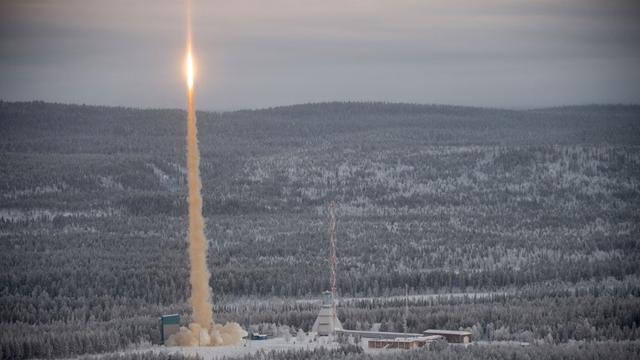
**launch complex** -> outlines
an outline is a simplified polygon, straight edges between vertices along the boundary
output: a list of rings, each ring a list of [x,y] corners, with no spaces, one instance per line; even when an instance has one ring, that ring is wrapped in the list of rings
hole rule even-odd
[[[208,243],[205,234],[205,220],[203,214],[202,183],[200,173],[200,157],[195,106],[195,78],[196,70],[193,53],[193,41],[191,27],[191,5],[189,1],[187,20],[187,41],[185,61],[187,93],[187,117],[186,148],[188,183],[188,248],[190,267],[192,322],[186,326],[180,326],[180,314],[162,315],[160,332],[163,344],[170,346],[195,347],[237,346],[252,340],[262,341],[266,336],[253,334],[251,336],[235,322],[230,322],[223,325],[216,323],[214,318],[211,287],[209,286],[210,274],[207,263]],[[457,343],[469,343],[472,333],[461,331],[427,330],[421,334],[407,333],[406,328],[404,333],[344,330],[337,314],[337,268],[336,203],[332,200],[328,205],[328,235],[329,243],[328,262],[330,273],[330,291],[323,292],[321,308],[311,330],[312,336],[333,338],[346,337],[369,338],[368,347],[374,349],[411,349],[421,347],[435,341],[445,341]]]

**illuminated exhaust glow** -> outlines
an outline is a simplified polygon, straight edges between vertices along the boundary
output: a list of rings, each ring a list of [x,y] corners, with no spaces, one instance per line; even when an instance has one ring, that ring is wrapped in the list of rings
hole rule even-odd
[[[194,84],[194,70],[193,59],[191,51],[191,47],[189,43],[189,49],[187,53],[186,66],[186,72],[188,89],[192,91]]]

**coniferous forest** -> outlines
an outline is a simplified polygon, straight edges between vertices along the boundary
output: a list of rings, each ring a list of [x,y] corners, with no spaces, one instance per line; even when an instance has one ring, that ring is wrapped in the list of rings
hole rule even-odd
[[[423,359],[427,350],[432,359],[561,359],[638,358],[640,354],[640,106],[598,105],[526,110],[508,110],[432,105],[372,103],[325,103],[229,112],[198,112],[203,193],[216,320],[234,320],[246,327],[268,333],[309,331],[317,315],[319,293],[329,288],[326,206],[331,199],[337,203],[339,317],[346,329],[404,331],[405,286],[409,293],[406,326],[409,333],[434,328],[470,330],[478,344],[468,347],[446,346],[380,356],[375,359]],[[185,111],[52,104],[40,102],[0,102],[0,357],[6,359],[70,357],[90,353],[108,353],[160,341],[158,316],[178,312],[186,323],[190,312],[186,228]],[[259,354],[245,359],[372,359],[353,345],[337,349]],[[106,357],[114,359],[190,359],[186,356],[139,353]],[[530,346],[491,345],[525,343]]]

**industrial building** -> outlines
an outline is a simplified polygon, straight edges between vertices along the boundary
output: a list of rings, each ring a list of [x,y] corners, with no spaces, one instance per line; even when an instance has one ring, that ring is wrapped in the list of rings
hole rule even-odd
[[[447,342],[452,343],[471,343],[471,337],[472,333],[468,331],[439,330],[435,329],[430,329],[423,332],[427,336],[437,335],[441,336],[446,339]]]
[[[339,336],[343,336],[347,337],[350,336],[362,338],[375,339],[393,339],[402,337],[403,338],[415,338],[424,337],[424,334],[414,333],[388,332],[373,331],[355,330],[347,330],[342,329],[334,331]]]
[[[160,319],[161,343],[164,344],[168,339],[172,335],[178,332],[180,328],[180,318],[179,314],[172,314],[170,315],[162,315]]]
[[[427,344],[433,342],[440,341],[444,341],[444,337],[437,335],[431,335],[433,336],[411,337],[403,337],[392,339],[376,339],[368,341],[368,347],[376,349],[414,349],[423,347]]]

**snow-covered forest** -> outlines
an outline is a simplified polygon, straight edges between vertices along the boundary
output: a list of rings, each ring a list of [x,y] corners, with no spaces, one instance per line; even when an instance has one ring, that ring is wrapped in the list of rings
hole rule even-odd
[[[476,350],[439,349],[440,358],[462,358],[526,356],[548,349],[548,358],[561,358],[574,341],[590,343],[580,356],[596,352],[638,355],[640,328],[640,106],[583,106],[521,111],[444,106],[372,103],[323,103],[247,111],[198,114],[210,270],[217,318],[268,329],[288,325],[292,335],[312,327],[319,305],[311,300],[328,288],[326,205],[331,198],[337,201],[338,272],[339,314],[345,328],[366,330],[379,323],[382,330],[401,331],[404,300],[398,299],[407,285],[411,295],[408,328],[416,333],[434,327],[471,330],[477,340],[508,340],[535,343],[535,350]],[[179,110],[150,110],[53,104],[0,102],[0,346],[2,358],[55,357],[119,350],[136,343],[159,342],[158,317],[164,313],[190,313],[186,234],[185,114]],[[365,354],[345,353],[347,359],[366,359]],[[310,360],[338,355],[308,354]]]

